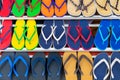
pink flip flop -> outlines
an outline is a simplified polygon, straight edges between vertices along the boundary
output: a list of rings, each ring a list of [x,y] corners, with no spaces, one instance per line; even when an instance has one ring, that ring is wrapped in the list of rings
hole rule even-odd
[[[0,29],[1,30],[0,33],[0,50],[6,49],[10,44],[11,40],[12,32],[12,21],[10,20],[6,20],[2,22],[2,27]]]

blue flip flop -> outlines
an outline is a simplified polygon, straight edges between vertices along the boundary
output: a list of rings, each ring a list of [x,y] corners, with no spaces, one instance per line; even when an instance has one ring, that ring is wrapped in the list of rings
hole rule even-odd
[[[110,80],[108,78],[110,74],[110,65],[109,64],[110,60],[107,54],[106,53],[102,53],[98,55],[97,56],[94,60],[94,66],[93,70],[94,80]]]
[[[31,62],[32,75],[33,79],[38,80],[46,80],[45,75],[46,77],[45,72],[46,67],[45,69],[46,64],[46,60],[45,55],[44,53],[39,53],[39,52],[35,54],[32,59]]]
[[[108,46],[109,42],[110,32],[111,21],[109,20],[102,20],[100,23],[100,25],[97,31],[94,41],[95,46],[99,49],[101,50],[105,50]]]
[[[110,47],[114,50],[119,50],[120,48],[120,20],[112,20],[112,33],[110,39]]]
[[[80,41],[81,43],[80,38],[80,31],[79,22],[76,20],[71,20],[69,23],[69,25],[67,35],[67,43],[70,48],[74,50],[78,50],[80,47]]]
[[[46,20],[45,22],[44,20],[44,25],[41,30],[41,33],[39,37],[39,44],[42,48],[47,49],[51,47],[53,42],[52,40],[53,30],[53,21],[51,20]]]
[[[120,78],[120,53],[118,52],[113,52],[113,54],[111,56],[111,80],[119,80]]]
[[[58,20],[54,21],[54,28],[53,32],[54,30],[53,35],[54,40],[53,41],[53,45],[55,49],[60,49],[65,47],[66,43],[66,37],[65,30],[64,21],[62,20]]]
[[[16,53],[14,62],[13,63],[13,71],[15,75],[15,80],[28,80],[29,69],[30,65],[30,59],[28,53],[18,53],[20,52]]]
[[[47,68],[48,76],[47,80],[61,80],[61,76],[62,64],[62,60],[60,55],[58,54],[60,53],[49,53],[48,57]]]
[[[8,54],[8,52],[4,52],[3,54],[2,52],[2,57],[0,59],[0,80],[12,80],[12,73],[13,65],[14,57],[14,53],[9,52]]]
[[[89,21],[87,20],[80,20],[80,24],[81,32],[81,40],[80,38],[81,42],[81,45],[84,50],[88,50],[92,48],[94,44],[94,40],[92,32],[89,26]]]

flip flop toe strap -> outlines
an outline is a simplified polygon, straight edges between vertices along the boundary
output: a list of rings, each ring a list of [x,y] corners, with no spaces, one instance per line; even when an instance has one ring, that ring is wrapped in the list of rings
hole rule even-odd
[[[97,65],[96,63],[93,69],[93,74],[95,79],[98,80],[96,75],[94,71],[98,68],[96,67],[99,67],[102,63],[106,63],[105,64],[107,67],[108,71],[106,71],[107,73],[103,79],[103,80],[107,80],[108,76],[109,78],[110,71],[110,67],[108,61],[105,59],[101,59],[98,63],[97,61]]]
[[[63,64],[63,66],[66,66],[67,62],[72,58],[76,60],[76,64],[77,64],[77,60],[78,61],[76,56],[72,54],[70,54],[67,58]],[[65,74],[68,74],[65,68],[64,67]],[[77,69],[73,72],[76,74],[78,70]]]
[[[31,4],[31,0],[29,0],[29,4],[31,9],[31,13],[40,1],[41,3],[41,0],[37,0],[35,4],[33,5]]]
[[[1,62],[0,60],[0,65],[1,65],[8,61],[8,62],[10,66],[10,71],[8,75],[9,78],[12,74],[12,67],[13,69],[12,61],[10,57],[11,56],[6,56],[4,59],[3,58]],[[0,77],[2,77],[3,76],[0,72]]]
[[[54,3],[53,4],[53,0],[48,7],[48,5],[46,5],[43,1],[42,3],[48,10],[50,12],[51,5],[52,7]]]
[[[114,65],[117,63],[119,63],[120,65],[120,59],[116,58],[112,61],[111,65],[111,69],[113,69]],[[111,70],[111,75],[112,79],[114,79],[114,75],[112,71]]]
[[[78,61],[78,64],[80,64],[80,61],[81,63],[82,59],[86,59],[90,64],[92,67],[93,65],[93,64],[89,58],[85,55],[81,55]],[[84,75],[84,74],[80,69],[79,65],[77,66],[79,67],[77,67],[81,74]],[[93,68],[90,72],[90,75],[92,75]],[[86,66],[87,66],[87,65],[86,64]]]
[[[64,0],[64,1],[59,7],[54,1],[54,5],[59,9],[59,12],[61,8],[66,2],[66,0]]]
[[[118,11],[119,11],[118,7],[119,3],[120,0],[117,0],[115,7],[111,4],[110,5],[112,8]]]

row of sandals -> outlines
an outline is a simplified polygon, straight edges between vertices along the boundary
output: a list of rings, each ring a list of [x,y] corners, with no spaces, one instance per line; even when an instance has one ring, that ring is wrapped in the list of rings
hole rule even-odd
[[[44,53],[40,52],[35,53],[31,59],[30,61],[30,58],[27,52],[4,52],[2,53],[2,57],[0,57],[0,80],[79,80],[77,79],[82,80],[119,80],[120,76],[120,53],[118,52],[113,52],[110,58],[108,55],[108,54],[103,52],[98,54],[95,58],[94,61],[90,52],[79,52],[71,51],[69,52],[64,52],[63,57],[62,59],[58,52],[50,52],[47,58],[46,57]],[[61,68],[63,67],[64,69]]]
[[[51,17],[55,15],[59,17],[61,17],[67,14],[67,11],[69,15],[74,16],[80,16],[81,14],[81,12],[83,16],[88,17],[95,15],[96,11],[96,9],[98,13],[103,16],[109,16],[113,14],[113,13],[118,16],[120,15],[120,1],[118,0],[66,0],[68,1],[64,0],[0,0],[0,16],[5,17],[9,16],[12,11],[12,14],[17,17],[22,17],[26,12],[28,17],[34,17],[40,14],[41,11],[42,15],[46,16],[47,17]],[[27,7],[26,6],[27,3]],[[27,10],[25,9],[27,8]]]

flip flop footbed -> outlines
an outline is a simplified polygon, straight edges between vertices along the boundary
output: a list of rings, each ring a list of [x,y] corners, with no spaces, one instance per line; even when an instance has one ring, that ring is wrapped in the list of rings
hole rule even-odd
[[[36,16],[40,13],[41,7],[41,1],[39,0],[32,0],[29,4],[29,6],[27,10],[27,15],[31,17]],[[29,0],[29,1],[30,1],[31,0]]]
[[[55,0],[55,12],[56,16],[60,17],[65,15],[67,12],[67,7],[66,0]]]
[[[11,43],[14,48],[18,50],[20,50],[24,48],[24,38],[25,32],[24,34],[25,30],[24,27],[25,29],[25,21],[23,20],[17,20],[15,25],[16,27],[14,29],[14,33],[13,34]]]
[[[8,62],[9,61],[5,61],[0,67],[0,72],[2,75],[2,77],[0,77],[0,80],[11,80],[12,78],[12,73],[8,78],[8,76],[10,73],[12,69],[10,65],[13,65]],[[5,58],[8,59],[7,57],[9,57],[11,63],[14,61],[14,53],[12,53],[4,52],[3,54],[2,52],[2,57],[0,58],[0,62],[4,60]]]
[[[52,17],[54,14],[54,8],[52,0],[42,0],[41,11],[42,14],[47,17]]]
[[[85,7],[83,7],[83,11],[82,12],[83,16],[88,17],[93,16],[96,12],[95,1],[93,0],[86,0],[88,1],[84,0],[83,0],[83,4]],[[84,8],[86,7],[86,9]]]
[[[101,15],[103,16],[109,16],[109,15],[112,15],[112,11],[111,11],[111,8],[110,5],[109,5],[108,0],[96,0],[97,12]],[[97,3],[99,3],[97,4]],[[102,6],[100,7],[100,6]],[[106,2],[107,2],[107,3]],[[98,5],[99,4],[99,5]]]
[[[10,20],[5,20],[4,22],[3,20],[2,26],[3,24],[3,28],[1,30],[2,34],[0,36],[1,36],[0,49],[3,50],[1,49],[6,49],[10,44],[12,33],[12,21]]]
[[[84,73],[81,75],[81,80],[88,80],[89,79],[89,80],[93,80],[93,77],[91,72],[93,68],[93,66],[91,65],[91,63],[93,64],[93,60],[91,54],[89,52],[78,52],[78,61],[80,58],[81,57],[81,60],[79,64],[82,73]],[[81,56],[86,56],[90,60],[90,62],[85,57],[81,57]],[[91,62],[91,63],[90,63]]]
[[[35,46],[38,46],[38,36],[36,24],[35,20],[28,20],[26,25],[27,29],[27,34],[26,38],[25,45],[28,50],[32,50],[37,47]]]
[[[80,16],[81,12],[80,7],[79,7],[81,3],[81,1],[79,0],[68,0],[67,3],[67,9],[69,14],[73,16]]]
[[[69,58],[70,55],[72,55],[75,56],[77,58],[77,55],[75,51],[71,51],[71,52],[64,52],[64,55],[63,55],[63,64],[65,64],[64,66],[64,69],[66,71],[65,73],[67,73],[65,75],[66,80],[77,80],[77,73],[74,72],[76,71],[76,64],[77,64],[77,61],[74,59],[74,57],[72,57],[67,62],[66,61]],[[66,64],[65,64],[66,63]],[[72,64],[72,65],[71,65]]]
[[[110,2],[111,8],[115,15],[120,15],[120,1],[118,0],[110,0]],[[116,6],[117,6],[117,7],[116,8]]]
[[[27,0],[15,0],[15,3],[13,4],[12,11],[13,15],[19,17],[23,16],[25,12],[25,1]]]

